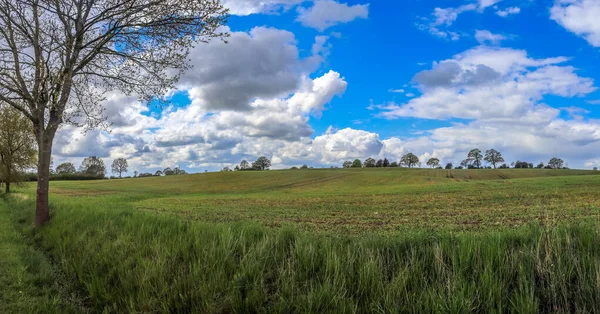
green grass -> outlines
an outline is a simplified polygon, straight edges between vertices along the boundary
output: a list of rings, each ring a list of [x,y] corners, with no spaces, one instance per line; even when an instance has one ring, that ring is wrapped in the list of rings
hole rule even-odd
[[[575,223],[592,219],[597,220],[600,207],[598,192],[600,188],[600,173],[591,171],[522,169],[498,170],[435,170],[377,169],[330,170],[212,173],[180,177],[146,178],[113,181],[79,182],[53,182],[53,190],[58,196],[55,201],[78,202],[83,198],[87,200],[114,203],[141,211],[177,216],[183,219],[215,223],[252,222],[271,227],[293,224],[302,230],[343,234],[370,233],[394,233],[402,229],[415,227],[436,230],[472,230],[512,228],[536,222],[542,224]]]
[[[14,221],[22,221],[20,217],[12,217],[5,202],[0,202],[0,313],[80,313],[85,312],[85,308],[81,306],[82,302],[79,297],[66,289],[71,285],[60,276],[61,271],[49,262],[45,255],[34,247],[15,226]]]
[[[394,169],[330,170],[223,173],[96,182],[52,182],[52,221],[38,232],[39,245],[54,260],[57,267],[77,282],[80,289],[89,295],[89,306],[96,312],[301,313],[508,313],[569,312],[600,313],[600,237],[598,223],[600,204],[600,176],[591,171],[510,170],[444,171]],[[7,198],[13,214],[33,217],[33,187]]]

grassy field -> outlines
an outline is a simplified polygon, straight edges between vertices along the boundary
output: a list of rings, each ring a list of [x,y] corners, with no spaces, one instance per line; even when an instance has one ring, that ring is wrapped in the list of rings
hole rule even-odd
[[[74,293],[70,282],[62,277],[62,271],[50,262],[43,252],[38,251],[29,239],[24,238],[22,232],[14,224],[24,222],[21,217],[13,217],[5,202],[0,202],[0,313],[81,313],[86,311],[80,297]]]
[[[303,230],[343,234],[369,232],[386,233],[414,227],[437,230],[477,230],[489,228],[515,227],[529,224],[535,221],[545,224],[585,221],[598,218],[600,178],[600,172],[569,170],[512,169],[508,170],[440,170],[354,169],[344,170],[328,170],[214,173],[176,177],[143,178],[117,181],[73,182],[55,182],[52,188],[57,200],[81,202],[80,196],[89,201],[99,200],[117,204],[140,211],[177,216],[186,220],[203,221],[214,223],[253,222],[272,227],[292,224]]]
[[[85,182],[51,182],[52,222],[32,236],[63,273],[68,274],[89,297],[85,306],[97,312],[300,313],[435,313],[523,313],[556,312],[600,313],[600,228],[600,173],[592,171],[523,169],[481,170],[336,169],[332,170],[282,171],[214,173],[167,177]],[[23,225],[28,225],[33,215],[33,187],[27,187],[6,198],[5,202]]]

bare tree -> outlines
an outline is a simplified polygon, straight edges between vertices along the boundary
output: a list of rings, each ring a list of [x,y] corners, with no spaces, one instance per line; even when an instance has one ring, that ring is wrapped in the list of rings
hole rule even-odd
[[[127,173],[128,171],[128,164],[126,159],[124,158],[118,158],[114,160],[111,166],[113,174],[114,173],[119,173],[119,178],[122,178],[122,174],[123,172]]]
[[[229,13],[217,0],[0,0],[0,101],[11,105],[31,120],[38,147],[38,181],[35,224],[39,226],[49,220],[48,201],[49,164],[54,136],[62,123],[71,123],[87,129],[106,125],[101,104],[107,91],[119,90],[128,95],[134,94],[146,103],[153,99],[162,99],[174,85],[183,71],[189,68],[187,55],[194,44],[228,36],[218,28],[225,24]]]

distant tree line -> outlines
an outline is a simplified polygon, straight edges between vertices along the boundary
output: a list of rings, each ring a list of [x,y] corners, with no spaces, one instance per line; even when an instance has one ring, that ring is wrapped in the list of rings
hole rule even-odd
[[[484,154],[480,149],[472,149],[467,155],[465,159],[458,165],[451,163],[447,163],[443,168],[439,158],[434,157],[427,159],[426,166],[435,169],[496,169],[513,168],[564,169],[568,169],[565,163],[562,159],[554,157],[545,165],[541,162],[535,166],[531,163],[517,160],[511,163],[511,166],[507,165],[501,153],[494,149],[486,150]],[[407,153],[401,157],[398,162],[394,161],[390,162],[387,158],[376,160],[373,158],[368,158],[363,161],[356,159],[352,161],[345,161],[342,165],[343,168],[363,168],[396,167],[404,167],[408,168],[421,167],[422,163],[416,155],[412,153]]]
[[[268,170],[271,166],[271,160],[264,156],[260,156],[255,162],[250,163],[246,160],[243,160],[240,165],[236,165],[233,169],[227,166],[222,169],[221,172],[236,171],[261,171]]]
[[[66,162],[59,165],[53,170],[52,161],[50,163],[50,180],[95,180],[106,179],[107,170],[103,160],[94,155],[83,159],[78,169],[72,162]],[[110,176],[110,179],[128,178],[132,178],[131,176],[124,177],[123,174],[129,172],[129,166],[126,158],[116,158],[111,165],[112,174],[118,174],[118,176]],[[172,168],[168,167],[162,170],[158,170],[153,173],[138,173],[138,171],[134,171],[133,178],[144,177],[158,176],[183,175],[188,173],[178,167]],[[36,173],[29,173],[29,180],[34,181],[38,178]]]
[[[186,171],[178,167],[172,168],[168,167],[162,170],[157,170],[156,172],[152,173],[139,173],[136,171],[134,171],[134,178],[150,177],[155,176],[166,176],[179,175],[183,175],[188,174]]]
[[[50,161],[50,180],[94,180],[105,179],[106,169],[104,161],[96,156],[91,156],[83,159],[78,169],[76,168],[74,164],[70,162],[66,162],[59,165],[53,170],[53,160]],[[37,181],[37,173],[29,173],[29,181]]]

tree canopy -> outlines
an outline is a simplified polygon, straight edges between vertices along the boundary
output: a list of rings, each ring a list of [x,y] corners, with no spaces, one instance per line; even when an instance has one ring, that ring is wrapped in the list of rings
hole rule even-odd
[[[5,189],[6,193],[10,192],[11,183],[19,181],[22,176],[23,172],[27,169],[35,166],[37,150],[35,144],[35,139],[32,132],[31,122],[14,109],[9,107],[2,107],[0,110],[0,181],[5,182]]]
[[[490,149],[486,151],[484,160],[489,163],[492,164],[493,168],[496,169],[496,166],[505,162],[502,156],[502,154],[494,149]]]
[[[483,156],[481,152],[481,150],[476,148],[477,149],[473,149],[468,153],[467,157],[468,165],[477,168],[481,168],[482,164]]]
[[[401,157],[400,164],[402,165],[411,168],[415,166],[420,165],[420,162],[418,157],[412,153],[409,153]]]
[[[65,162],[67,163],[63,163],[56,167],[56,173],[60,175],[69,174],[75,174],[77,171],[73,163],[69,162]]]
[[[244,160],[240,163],[240,170],[246,170],[251,169],[251,166],[248,161]]]
[[[122,173],[127,173],[128,171],[128,164],[126,159],[124,158],[118,158],[114,160],[112,164],[112,172],[115,173],[119,173],[119,177],[121,178],[122,177]]]
[[[553,169],[560,169],[564,167],[564,162],[563,160],[559,158],[554,157],[548,162],[548,166]]]
[[[106,173],[106,169],[103,160],[95,156],[91,156],[84,159],[81,164],[79,170],[81,173],[89,176],[104,177]]]
[[[386,167],[390,167],[390,163],[388,159],[386,158],[384,158],[383,163],[383,165],[381,166]]]
[[[432,168],[435,168],[439,166],[440,164],[440,160],[437,158],[431,158],[427,161],[426,165]]]
[[[368,158],[364,161],[363,166],[363,167],[368,168],[374,167],[376,166],[376,162],[375,159],[371,158]]]
[[[260,156],[253,164],[253,168],[257,170],[265,170],[270,168],[271,166],[271,160],[264,156]]]

